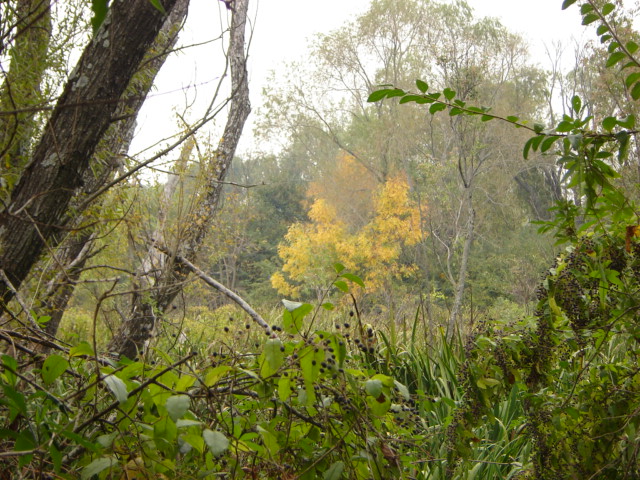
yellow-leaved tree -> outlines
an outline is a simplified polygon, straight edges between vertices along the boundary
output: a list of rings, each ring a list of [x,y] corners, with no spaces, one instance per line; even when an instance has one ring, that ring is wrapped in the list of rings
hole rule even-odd
[[[365,279],[368,293],[376,293],[388,288],[391,280],[412,277],[418,268],[412,263],[402,259],[403,250],[418,243],[423,239],[420,210],[411,198],[409,186],[405,179],[394,177],[368,192],[371,199],[369,212],[360,212],[359,218],[367,218],[359,225],[346,221],[338,213],[341,209],[335,197],[327,198],[321,195],[327,191],[313,184],[309,189],[314,198],[308,213],[309,222],[292,224],[278,251],[284,262],[282,269],[271,277],[272,286],[281,294],[294,298],[315,295],[319,298],[335,274],[332,265],[338,261]],[[358,168],[352,159],[342,159],[343,170],[351,175]]]

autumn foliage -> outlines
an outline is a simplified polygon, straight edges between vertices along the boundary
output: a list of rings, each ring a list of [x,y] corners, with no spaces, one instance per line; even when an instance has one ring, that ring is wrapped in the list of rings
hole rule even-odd
[[[284,263],[282,270],[271,277],[272,286],[282,294],[295,298],[314,293],[319,294],[333,276],[330,266],[336,262],[343,263],[348,269],[363,273],[369,292],[375,293],[388,286],[391,280],[412,277],[418,269],[412,262],[402,259],[405,248],[418,244],[424,236],[421,225],[421,211],[411,197],[410,188],[406,180],[399,175],[391,178],[369,190],[350,191],[334,188],[341,184],[348,189],[348,179],[368,177],[367,172],[351,157],[346,156],[341,159],[337,172],[336,182],[330,186],[311,184],[309,194],[311,202],[308,213],[309,222],[292,224],[277,252]],[[351,215],[343,215],[338,212],[351,208]],[[346,221],[348,217],[359,220]]]

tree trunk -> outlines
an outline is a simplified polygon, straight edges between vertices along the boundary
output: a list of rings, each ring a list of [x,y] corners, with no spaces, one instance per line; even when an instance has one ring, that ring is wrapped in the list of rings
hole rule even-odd
[[[126,153],[133,137],[137,116],[150,90],[159,71],[177,40],[179,31],[187,15],[189,0],[177,0],[175,7],[166,19],[163,26],[142,62],[143,66],[132,78],[113,117],[122,119],[111,125],[97,148],[92,160],[93,168],[86,171],[84,175],[82,193],[76,200],[81,201],[101,188],[112,179],[114,174],[121,166],[121,155]],[[38,310],[39,314],[52,317],[46,326],[46,331],[51,335],[56,335],[59,324],[92,249],[96,227],[83,227],[79,234],[70,234],[65,237],[55,254],[55,261],[50,263],[55,272],[46,275],[51,277],[41,306]],[[86,217],[75,218],[74,228],[88,222]]]
[[[474,237],[475,221],[475,212],[472,201],[472,189],[471,185],[466,185],[466,199],[468,207],[468,220],[462,256],[459,268],[458,277],[455,287],[455,296],[447,328],[447,338],[451,339],[459,326],[459,318],[463,300],[466,283],[466,279],[468,268],[469,258]]]
[[[165,17],[147,0],[114,1],[101,27],[83,53],[44,129],[42,136],[9,199],[0,212],[0,266],[14,289],[19,288],[47,244],[50,248],[53,236],[61,231],[71,200],[80,188],[91,159],[112,120],[120,99],[132,77],[139,68],[144,56],[163,25]],[[7,304],[13,296],[12,289],[3,279],[0,283],[0,308],[7,309]],[[164,8],[170,14],[177,0],[164,0]]]
[[[245,49],[245,32],[248,4],[248,0],[236,0],[234,4],[227,61],[230,65],[231,81],[231,99],[229,112],[223,136],[206,169],[206,179],[204,191],[199,195],[200,199],[189,219],[186,229],[179,240],[178,255],[190,262],[194,261],[206,234],[210,229],[219,201],[222,188],[222,184],[232,160],[250,109]],[[154,280],[153,290],[149,293],[137,292],[133,297],[131,314],[116,333],[109,344],[108,351],[133,358],[138,354],[153,335],[157,317],[162,315],[182,289],[190,271],[183,264],[175,260],[175,255],[162,255],[166,256],[162,262],[163,270]]]

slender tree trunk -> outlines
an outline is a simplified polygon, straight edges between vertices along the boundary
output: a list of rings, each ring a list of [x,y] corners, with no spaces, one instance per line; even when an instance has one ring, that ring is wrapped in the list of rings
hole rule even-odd
[[[140,66],[144,56],[164,24],[165,16],[158,11],[149,0],[129,0],[113,2],[101,27],[83,53],[44,129],[42,136],[9,199],[0,212],[0,266],[11,286],[4,280],[0,281],[0,308],[6,309],[15,289],[20,287],[47,244],[51,248],[55,246],[54,235],[59,234],[68,215],[70,202],[81,187],[96,148],[113,120],[120,99],[131,79]],[[171,13],[178,0],[164,0],[165,12]]]
[[[164,64],[168,54],[176,44],[178,34],[187,15],[189,0],[177,0],[175,7],[166,19],[161,30],[145,56],[142,69],[134,75],[129,84],[114,115],[119,121],[110,126],[97,148],[93,160],[93,168],[85,172],[82,191],[79,200],[94,193],[112,179],[114,174],[122,165],[121,158],[128,150],[134,133],[137,116],[149,92],[160,69]],[[82,230],[77,234],[73,233],[65,236],[56,252],[54,261],[50,262],[52,272],[45,276],[51,277],[38,312],[51,318],[46,325],[46,332],[55,336],[62,317],[86,263],[91,255],[96,232],[95,226],[81,228],[82,223],[90,223],[88,218],[81,216],[73,221],[73,226]]]
[[[210,229],[217,209],[222,188],[222,184],[232,160],[250,109],[245,49],[245,32],[247,16],[248,0],[234,0],[230,38],[227,60],[230,64],[231,84],[231,99],[229,112],[223,136],[206,169],[206,185],[182,235],[179,240],[178,255],[190,262],[194,261],[206,234]],[[143,349],[148,340],[152,338],[158,316],[162,315],[181,291],[189,273],[189,269],[181,262],[176,261],[175,255],[166,255],[162,263],[164,269],[154,280],[153,290],[149,292],[138,292],[133,297],[131,314],[116,333],[107,347],[110,352],[133,358]]]
[[[467,228],[465,234],[465,240],[463,248],[462,256],[459,268],[458,277],[455,287],[455,296],[453,305],[451,311],[447,328],[447,338],[451,339],[455,333],[456,329],[460,327],[460,320],[459,320],[466,284],[466,279],[470,254],[474,237],[475,221],[475,212],[472,201],[472,189],[471,185],[466,185],[466,200],[468,208],[468,217]]]

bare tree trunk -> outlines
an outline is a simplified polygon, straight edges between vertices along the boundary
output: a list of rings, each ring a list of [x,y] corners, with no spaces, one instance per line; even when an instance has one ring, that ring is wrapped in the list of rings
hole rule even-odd
[[[139,69],[144,56],[164,23],[165,17],[147,0],[130,0],[113,2],[101,27],[83,53],[44,129],[42,136],[9,199],[0,212],[0,268],[8,279],[0,281],[0,308],[7,309],[7,304],[39,258],[45,246],[55,246],[54,235],[60,232],[73,197],[81,187],[95,150],[111,123],[121,97],[134,74]],[[164,0],[164,10],[170,14],[178,0]]]
[[[466,185],[466,200],[468,208],[468,219],[461,261],[459,267],[458,278],[455,287],[455,293],[454,302],[450,314],[447,330],[447,338],[451,339],[459,325],[459,318],[465,291],[468,268],[469,258],[474,237],[475,221],[475,212],[472,201],[472,189],[471,185]]]
[[[231,34],[227,60],[230,64],[231,80],[231,99],[229,113],[223,136],[206,169],[206,184],[198,203],[188,220],[187,226],[179,241],[179,251],[175,253],[188,261],[194,261],[207,232],[210,228],[218,205],[222,188],[222,184],[232,160],[246,120],[250,112],[249,93],[246,65],[245,44],[245,32],[247,16],[248,0],[235,0],[232,17]],[[157,316],[161,316],[181,291],[190,271],[183,262],[177,262],[174,255],[165,255],[162,272],[154,280],[154,286],[152,292],[137,292],[133,297],[131,314],[116,333],[107,347],[109,351],[133,358],[142,350],[146,343],[153,335]]]
[[[96,150],[93,160],[94,168],[85,171],[81,198],[91,195],[112,179],[114,174],[121,166],[121,156],[126,153],[133,137],[137,116],[150,90],[159,71],[176,42],[181,27],[187,15],[189,0],[177,0],[175,7],[166,19],[162,28],[143,60],[143,67],[132,78],[114,115],[121,120],[111,125]],[[46,326],[47,333],[55,335],[62,317],[86,263],[91,254],[93,241],[96,235],[96,227],[84,227],[78,235],[72,234],[66,236],[57,250],[51,266],[54,271],[46,276],[52,277],[48,284],[39,313],[51,317]],[[88,219],[82,217],[75,219],[74,226],[78,227]]]

